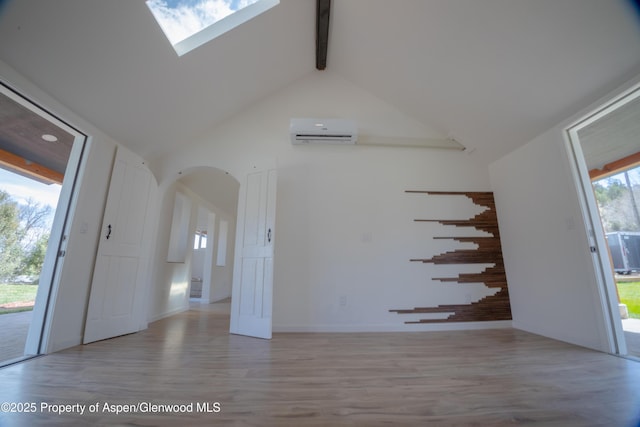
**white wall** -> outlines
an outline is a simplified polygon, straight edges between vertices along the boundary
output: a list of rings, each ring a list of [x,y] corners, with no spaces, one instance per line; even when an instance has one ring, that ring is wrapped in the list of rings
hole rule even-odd
[[[250,161],[276,157],[278,174],[274,300],[274,331],[426,330],[497,326],[492,324],[405,325],[403,321],[416,319],[387,312],[392,309],[474,301],[491,292],[481,285],[453,285],[432,281],[430,277],[456,274],[458,268],[408,262],[411,258],[435,255],[450,248],[452,242],[432,240],[433,235],[445,236],[463,232],[459,229],[443,230],[439,225],[413,222],[416,217],[453,217],[466,219],[478,212],[470,202],[450,197],[437,198],[405,194],[408,189],[475,191],[490,190],[487,166],[464,152],[427,149],[390,148],[356,146],[291,146],[288,128],[290,117],[340,117],[356,119],[363,132],[371,135],[425,137],[439,136],[438,132],[424,126],[349,82],[328,72],[314,72],[281,92],[264,100],[193,143],[156,161],[153,167],[160,181],[171,182],[183,168],[206,165],[226,170],[242,182],[241,172]]]
[[[226,299],[231,297],[232,291],[233,268],[235,241],[236,219],[223,212],[218,210],[215,219],[215,227],[216,233],[213,240],[208,243],[214,245],[213,262],[211,266],[211,277],[208,301],[214,302]],[[218,237],[220,228],[220,221],[227,221],[227,238],[225,246],[220,246]],[[226,262],[222,265],[216,265],[217,256],[220,251],[226,251]]]
[[[198,249],[194,249],[192,258],[191,273],[192,278],[197,278],[202,279],[204,272],[205,260],[206,252],[206,248],[202,248]]]
[[[608,352],[613,350],[609,345],[607,325],[591,255],[589,251],[588,230],[579,202],[577,186],[572,175],[572,161],[565,136],[565,130],[611,99],[633,83],[629,83],[534,139],[524,146],[490,165],[491,182],[496,202],[513,315],[513,327],[587,347]]]
[[[23,94],[44,107],[83,132],[91,136],[79,178],[78,201],[70,228],[67,247],[59,287],[54,290],[54,305],[50,313],[51,327],[46,347],[48,353],[72,346],[81,344],[95,256],[98,244],[101,224],[113,159],[117,143],[77,115],[43,92],[6,64],[0,61],[0,78]]]
[[[588,243],[575,189],[569,170],[568,159],[561,129],[553,129],[535,139],[525,146],[491,165],[491,180],[497,207],[502,244],[512,306],[513,326],[520,329],[607,352],[606,333],[603,328],[601,307],[597,297],[597,291]]]
[[[193,245],[188,245],[184,262],[168,262],[167,258],[169,250],[169,237],[171,233],[172,217],[174,209],[174,203],[177,191],[181,192],[192,205],[191,210],[191,218],[188,231],[195,229],[195,203],[187,192],[188,190],[175,181],[167,187],[160,189],[160,201],[156,251],[153,257],[153,278],[149,296],[150,302],[148,315],[150,322],[188,309],[189,299],[189,287],[191,279],[191,260],[193,252]]]

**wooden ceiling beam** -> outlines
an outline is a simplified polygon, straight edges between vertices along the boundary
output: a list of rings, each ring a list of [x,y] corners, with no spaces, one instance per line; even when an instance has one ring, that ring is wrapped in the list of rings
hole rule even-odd
[[[589,171],[589,175],[591,180],[593,181],[605,178],[612,175],[622,172],[624,170],[640,165],[640,152],[635,153],[604,165],[601,169],[593,169]]]
[[[54,184],[52,183],[62,184],[64,175],[58,172],[36,163],[31,162],[24,158],[4,150],[0,149],[0,166],[19,174],[46,184]]]
[[[330,8],[331,0],[317,0],[316,39],[316,68],[323,71],[326,67],[328,47],[329,27]]]

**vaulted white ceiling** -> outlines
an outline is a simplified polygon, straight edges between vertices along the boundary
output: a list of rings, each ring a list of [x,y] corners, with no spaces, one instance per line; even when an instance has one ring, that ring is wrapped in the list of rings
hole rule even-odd
[[[275,8],[186,55],[178,57],[149,12],[143,0],[114,1],[92,0],[13,0],[0,9],[0,58],[55,98],[111,136],[148,158],[159,156],[187,143],[207,130],[310,73],[334,72],[429,126],[494,159],[504,155],[611,90],[640,71],[640,18],[628,0],[332,0],[327,71],[315,71],[315,0],[283,0]]]

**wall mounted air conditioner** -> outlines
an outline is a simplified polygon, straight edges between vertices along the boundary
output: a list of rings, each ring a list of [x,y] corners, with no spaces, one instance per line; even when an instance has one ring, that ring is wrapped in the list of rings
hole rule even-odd
[[[355,144],[357,140],[357,126],[354,120],[336,119],[291,118],[290,127],[291,142],[296,145],[313,144],[338,144],[342,145],[351,144]]]

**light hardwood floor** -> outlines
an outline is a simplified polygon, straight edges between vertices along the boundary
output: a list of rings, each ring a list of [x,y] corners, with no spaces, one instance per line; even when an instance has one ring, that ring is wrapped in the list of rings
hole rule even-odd
[[[147,331],[70,349],[0,370],[0,401],[15,404],[36,403],[35,414],[1,413],[0,426],[75,425],[168,426],[376,426],[381,425],[432,426],[501,426],[526,425],[581,426],[632,426],[640,414],[640,363],[509,329],[477,331],[409,333],[318,334],[275,334],[271,342],[228,334],[228,304],[194,305],[190,311],[153,323]],[[104,410],[104,403],[113,404],[167,404],[183,404],[188,413],[124,413],[117,415]],[[85,404],[85,415],[43,413],[41,404]],[[198,412],[198,404],[216,410],[215,401],[220,403],[220,412]],[[97,413],[87,413],[91,404],[100,403]]]

